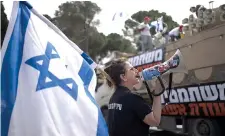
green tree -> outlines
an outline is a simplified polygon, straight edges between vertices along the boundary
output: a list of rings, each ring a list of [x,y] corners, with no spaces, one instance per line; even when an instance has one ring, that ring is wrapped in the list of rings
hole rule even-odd
[[[102,50],[103,51],[102,55],[104,55],[109,54],[107,53],[117,50],[115,51],[119,51],[129,53],[135,53],[136,51],[135,47],[133,46],[132,45],[130,41],[124,38],[120,35],[115,33],[113,33],[109,34],[106,38],[107,38],[107,40],[106,44]]]
[[[53,18],[46,14],[43,14],[44,18],[45,17],[50,21],[54,23],[54,18]]]
[[[2,46],[6,32],[8,26],[8,22],[7,15],[6,15],[4,6],[2,0],[1,3],[1,48]]]
[[[102,10],[96,4],[89,1],[70,1],[72,2],[67,2],[60,5],[58,10],[55,12],[54,23],[55,24],[73,41],[79,45],[81,49],[85,51],[87,53],[89,53],[89,46],[87,45],[90,45],[89,41],[90,33],[93,33],[97,31],[93,31],[95,28],[99,23],[98,19],[97,21],[94,20],[94,16],[100,12]],[[91,47],[90,50],[92,49]]]
[[[106,44],[106,36],[102,33],[98,33],[97,29],[92,27],[93,28],[89,31],[90,33],[90,37],[89,35],[88,43],[90,43],[89,46],[89,54],[91,57],[92,58],[96,61],[99,62],[97,61],[101,60],[102,57],[106,57],[104,56],[104,52],[102,50]]]
[[[98,32],[96,27],[100,24],[100,20],[94,20],[94,16],[100,12],[101,10],[96,4],[89,1],[83,1],[85,2],[78,1],[74,1],[76,2],[67,2],[60,5],[58,10],[55,13],[55,17],[53,18],[47,15],[44,16],[47,18],[55,24],[60,29],[61,29],[64,34],[75,43],[85,52],[89,54],[95,61],[97,61],[106,56],[106,54],[114,50],[122,51],[127,52],[134,52],[135,48],[132,46],[130,41],[125,39],[121,36],[117,34],[111,34],[107,36],[106,36],[102,33]]]

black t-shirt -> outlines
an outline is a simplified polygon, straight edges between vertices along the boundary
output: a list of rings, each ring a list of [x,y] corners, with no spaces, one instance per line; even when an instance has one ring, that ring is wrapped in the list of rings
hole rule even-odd
[[[143,98],[135,94],[131,93],[129,89],[125,87],[121,86],[119,86],[114,93],[111,98],[108,107],[109,111],[108,118],[108,123],[109,135],[112,136],[148,136],[149,129],[149,125],[145,124],[143,121],[145,117],[145,116],[151,112],[151,110],[150,106],[146,103],[145,102]]]

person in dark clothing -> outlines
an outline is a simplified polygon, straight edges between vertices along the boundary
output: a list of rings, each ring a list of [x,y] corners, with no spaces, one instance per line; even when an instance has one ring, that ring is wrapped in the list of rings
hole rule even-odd
[[[115,60],[110,66],[105,69],[105,71],[108,75],[107,79],[108,78],[107,82],[110,87],[115,86],[115,93],[111,96],[108,107],[109,110],[107,123],[108,121],[109,136],[148,136],[149,132],[149,126],[158,126],[160,122],[161,116],[161,96],[155,96],[154,98],[152,107],[144,101],[144,99],[138,95],[133,93],[132,92],[134,85],[138,84],[140,81],[138,74],[138,70],[133,67],[129,62],[122,60]],[[157,91],[157,88],[154,89]]]

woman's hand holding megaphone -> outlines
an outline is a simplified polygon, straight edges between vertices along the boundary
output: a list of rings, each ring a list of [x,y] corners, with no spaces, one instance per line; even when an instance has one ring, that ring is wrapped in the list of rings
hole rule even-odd
[[[166,66],[164,65],[166,64],[161,64],[154,66],[150,68],[144,69],[143,71],[139,73],[140,75],[140,79],[145,83],[146,87],[148,87],[150,92],[148,92],[155,96],[159,96],[164,92],[166,87],[165,88],[164,82],[166,82],[162,80],[160,76],[167,70],[168,70]],[[147,81],[150,81],[151,83],[150,87],[148,86]]]
[[[158,78],[151,81],[151,90],[153,91],[149,91],[155,96],[160,96],[165,90],[168,86],[167,82],[164,80],[162,80],[159,76]]]
[[[148,90],[149,87],[148,86],[146,83],[148,81],[152,80],[157,79],[157,83],[161,85],[156,86],[161,88],[150,89],[154,91],[150,92],[152,95],[157,96],[161,95],[165,90],[167,87],[161,77],[162,75],[169,74],[169,85],[168,89],[170,93],[172,82],[172,76],[174,72],[185,73],[187,73],[187,71],[186,67],[183,62],[183,58],[179,49],[178,49],[174,55],[169,59],[163,63],[161,63],[149,68],[143,69],[143,71],[138,74],[140,74],[140,78],[145,84]]]

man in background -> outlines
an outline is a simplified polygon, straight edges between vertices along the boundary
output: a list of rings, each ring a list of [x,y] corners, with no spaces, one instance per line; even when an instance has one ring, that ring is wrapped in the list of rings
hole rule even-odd
[[[144,52],[148,50],[152,50],[154,47],[152,42],[152,38],[150,32],[150,27],[149,23],[151,19],[150,18],[146,16],[144,19],[144,22],[142,23],[138,26],[138,30],[140,31],[140,40],[141,48],[142,52]]]
[[[171,41],[173,41],[177,40],[181,38],[181,33],[183,32],[182,28],[183,30],[183,25],[180,26],[173,29],[169,32],[169,35],[171,39]]]

